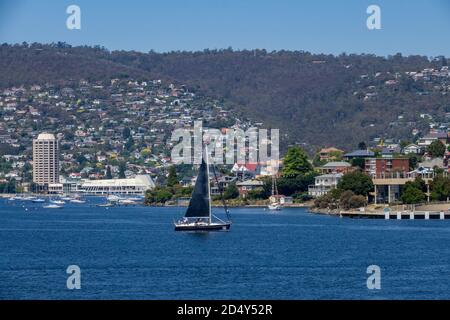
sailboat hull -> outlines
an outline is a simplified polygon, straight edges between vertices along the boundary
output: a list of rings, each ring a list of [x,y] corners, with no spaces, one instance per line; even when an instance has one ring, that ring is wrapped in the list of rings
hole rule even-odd
[[[211,224],[205,223],[176,223],[175,226],[175,231],[227,231],[230,229],[231,223],[209,223]]]

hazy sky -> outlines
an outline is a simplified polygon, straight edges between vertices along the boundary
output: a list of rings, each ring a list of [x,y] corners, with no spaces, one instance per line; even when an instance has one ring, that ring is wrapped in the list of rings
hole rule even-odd
[[[264,48],[268,50],[290,49],[311,51],[317,53],[371,53],[386,55],[400,52],[404,54],[420,54],[430,56],[443,55],[450,56],[450,1],[446,0],[310,0],[146,0],[109,1],[103,0],[0,0],[0,43],[65,41],[73,45],[101,45],[111,49],[136,50],[140,51],[201,50],[205,48],[226,48],[230,46],[236,49]],[[372,4],[381,6],[382,30],[368,30],[366,26],[367,7]],[[81,9],[81,30],[67,30],[66,25],[66,7],[76,3]]]

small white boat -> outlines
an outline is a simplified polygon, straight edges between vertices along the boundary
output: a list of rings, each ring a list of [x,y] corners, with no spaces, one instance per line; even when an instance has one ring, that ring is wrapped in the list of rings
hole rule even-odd
[[[278,211],[282,209],[282,207],[279,201],[278,190],[277,186],[276,177],[275,175],[272,175],[272,190],[271,201],[273,201],[268,206],[268,210],[274,211]],[[277,200],[272,200],[274,198]]]
[[[268,205],[268,209],[270,210],[277,211],[281,210],[281,205],[280,205],[277,203],[271,203]]]
[[[59,209],[63,208],[63,206],[55,204],[51,204],[47,205],[44,205],[43,208],[48,209]]]
[[[53,204],[60,205],[64,205],[65,203],[64,201],[60,200],[51,200],[50,202]]]
[[[45,199],[39,198],[31,200],[33,203],[44,203],[45,201]]]
[[[64,196],[59,198],[64,201],[68,201],[72,200],[72,198],[67,196]]]
[[[104,204],[98,204],[95,206],[100,207],[106,207],[106,208],[115,206],[115,204],[111,203],[106,203]]]
[[[86,201],[78,199],[71,199],[70,201],[71,203],[80,204],[84,204]]]
[[[130,199],[121,199],[120,201],[119,199],[119,204],[124,205],[134,205],[138,204],[134,201]]]
[[[107,197],[107,201],[112,202],[117,202],[122,199],[116,195],[111,195]]]
[[[126,198],[126,199],[137,202],[143,201],[145,199],[142,197],[128,197],[130,198]]]

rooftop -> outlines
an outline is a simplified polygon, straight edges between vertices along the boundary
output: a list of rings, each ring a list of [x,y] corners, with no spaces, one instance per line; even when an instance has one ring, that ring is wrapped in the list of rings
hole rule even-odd
[[[347,162],[341,161],[337,161],[333,162],[329,162],[324,165],[323,164],[323,168],[338,167],[351,167],[351,164]]]
[[[375,155],[374,152],[367,150],[358,150],[351,152],[344,155],[344,157],[373,157]]]
[[[53,134],[49,133],[42,133],[38,135],[37,140],[56,140],[55,136]]]

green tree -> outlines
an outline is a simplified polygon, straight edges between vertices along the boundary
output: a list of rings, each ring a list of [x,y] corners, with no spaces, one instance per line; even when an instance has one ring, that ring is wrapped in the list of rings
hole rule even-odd
[[[450,195],[450,178],[439,175],[434,178],[430,185],[431,197],[434,200],[442,201],[446,201]]]
[[[365,165],[365,159],[363,158],[354,158],[350,161],[352,165],[352,166],[357,167],[361,168],[359,169],[364,169]]]
[[[252,190],[250,190],[247,194],[247,198],[253,200],[263,199],[266,198],[265,193],[263,188],[262,187],[260,188],[256,188]]]
[[[168,201],[172,199],[173,194],[171,189],[167,187],[156,187],[156,188],[152,190],[148,190],[145,195],[145,202],[147,205],[152,204],[163,204]]]
[[[337,188],[344,190],[351,190],[354,194],[359,195],[368,196],[369,192],[373,190],[373,183],[370,177],[366,174],[360,171],[354,171],[356,172],[351,172],[344,175],[339,183],[338,182]]]
[[[424,202],[425,198],[425,193],[412,182],[407,182],[404,187],[401,197],[402,202],[408,204],[414,204]]]
[[[126,170],[126,163],[122,161],[122,162],[119,163],[119,174],[118,174],[120,179],[122,179],[126,178],[125,172]]]
[[[130,135],[127,140],[127,141],[124,146],[126,147],[124,148],[128,151],[131,151],[134,145],[134,141],[132,137]]]
[[[226,189],[225,190],[223,194],[224,199],[228,200],[237,198],[239,195],[239,193],[236,183],[230,183]]]
[[[295,177],[311,172],[313,169],[304,150],[297,146],[288,149],[288,151],[284,159],[282,175],[285,177]]]
[[[167,186],[172,187],[173,187],[178,184],[179,184],[179,181],[176,170],[176,168],[174,165],[170,167],[169,170],[167,182]]]
[[[427,147],[427,151],[430,155],[430,156],[434,158],[439,157],[443,157],[445,153],[446,148],[444,144],[441,141],[437,140],[433,142]]]
[[[288,196],[292,196],[293,194],[305,192],[308,190],[308,186],[314,183],[314,179],[317,174],[313,172],[309,172],[309,173],[293,177],[287,177],[283,176],[277,180],[277,185],[279,193]],[[268,197],[271,193],[271,180],[270,178],[268,184],[266,188],[269,192],[268,193]]]
[[[87,161],[88,163],[88,161],[84,155],[83,154],[79,154],[76,158],[76,160],[80,165],[84,165]]]
[[[366,150],[367,148],[367,146],[365,142],[363,141],[358,144],[358,149],[361,150]]]
[[[419,161],[419,156],[415,154],[410,154],[408,155],[409,163],[409,168],[410,170],[414,170],[417,166]]]
[[[130,136],[131,138],[131,132],[130,128],[126,127],[125,127],[122,132],[123,139],[125,139],[125,140],[129,138]]]
[[[12,179],[4,183],[0,183],[0,193],[16,193],[16,183],[15,179]]]
[[[348,209],[350,208],[350,200],[355,194],[350,190],[345,190],[345,192],[344,190],[340,196],[339,201],[339,203],[341,208]]]
[[[350,209],[351,207],[352,209],[364,207],[367,205],[367,199],[365,196],[359,195],[354,195],[351,197],[350,198],[348,203]]]
[[[110,166],[107,166],[106,171],[106,179],[112,179],[112,177],[113,179],[111,170]]]

